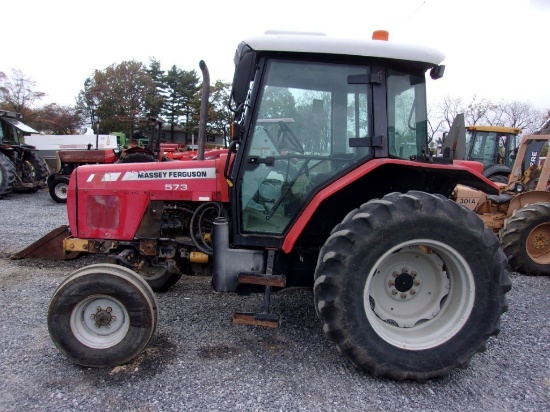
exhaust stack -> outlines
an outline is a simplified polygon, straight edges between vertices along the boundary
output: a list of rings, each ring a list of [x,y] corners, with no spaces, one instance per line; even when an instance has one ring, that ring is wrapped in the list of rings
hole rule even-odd
[[[200,114],[199,126],[198,147],[197,160],[204,160],[205,147],[206,139],[206,127],[208,111],[209,91],[210,78],[208,69],[206,64],[202,59],[199,64],[202,74],[203,78],[201,99]]]

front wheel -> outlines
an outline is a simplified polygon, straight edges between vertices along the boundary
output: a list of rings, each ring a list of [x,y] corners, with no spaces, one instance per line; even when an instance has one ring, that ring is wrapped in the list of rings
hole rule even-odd
[[[154,333],[157,322],[157,304],[153,292],[141,278],[129,269],[110,264],[97,264],[85,267],[74,272],[57,288],[51,300],[48,313],[48,327],[51,339],[59,350],[72,362],[87,367],[110,367],[128,362],[140,353],[147,345]]]
[[[502,246],[505,253],[508,257],[509,264],[512,269],[528,275],[550,275],[550,203],[541,202],[528,205],[514,211],[513,215],[506,220],[500,234]]]
[[[505,270],[506,259],[495,236],[474,213],[447,199],[421,192],[410,192],[406,194],[394,193],[367,203],[350,213],[334,230],[321,251],[316,269],[314,291],[316,309],[326,334],[357,367],[371,372],[374,376],[423,381],[430,378],[445,376],[456,367],[466,367],[474,353],[484,350],[487,338],[498,333],[500,316],[507,308],[505,294],[512,286]]]
[[[67,203],[67,194],[69,183],[69,177],[60,176],[62,177],[57,177],[51,181],[48,185],[50,195],[55,202],[62,203]]]

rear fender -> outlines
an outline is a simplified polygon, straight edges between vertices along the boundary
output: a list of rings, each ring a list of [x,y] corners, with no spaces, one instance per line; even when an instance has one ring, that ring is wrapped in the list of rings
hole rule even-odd
[[[286,253],[290,253],[301,234],[305,231],[307,236],[313,234],[319,239],[328,237],[331,229],[344,218],[349,211],[374,198],[380,198],[391,192],[406,192],[412,190],[416,190],[443,195],[450,198],[457,185],[461,184],[481,191],[487,194],[498,194],[500,190],[498,185],[480,174],[480,162],[462,161],[456,161],[451,165],[447,164],[427,163],[405,160],[384,158],[371,160],[336,180],[316,193],[289,230],[283,242],[282,248]]]

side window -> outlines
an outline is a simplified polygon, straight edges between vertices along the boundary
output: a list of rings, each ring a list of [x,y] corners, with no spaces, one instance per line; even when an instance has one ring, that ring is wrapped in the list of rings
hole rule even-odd
[[[404,159],[409,159],[413,156],[419,155],[427,141],[427,118],[425,108],[419,102],[424,102],[425,88],[424,77],[407,74],[394,70],[388,70],[387,83],[388,129],[388,133],[389,155]],[[419,98],[421,94],[423,98]]]

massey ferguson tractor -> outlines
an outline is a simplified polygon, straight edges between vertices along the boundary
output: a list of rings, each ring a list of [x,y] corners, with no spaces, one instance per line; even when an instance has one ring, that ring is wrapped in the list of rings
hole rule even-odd
[[[281,319],[269,309],[273,293],[289,287],[312,287],[316,310],[325,334],[354,365],[377,376],[421,381],[446,375],[457,367],[465,368],[474,354],[485,349],[488,338],[499,333],[499,319],[507,307],[506,294],[512,285],[505,270],[506,258],[495,235],[476,214],[448,198],[459,183],[497,195],[499,187],[481,175],[481,163],[432,157],[427,146],[426,71],[433,80],[443,76],[442,53],[433,49],[390,42],[384,32],[376,32],[372,40],[347,40],[318,35],[271,33],[245,40],[237,48],[230,106],[234,113],[230,148],[211,157],[204,154],[209,73],[203,61],[203,92],[197,160],[80,166],[73,173],[68,187],[67,208],[69,226],[47,236],[25,257],[49,257],[53,246],[65,257],[83,253],[110,254],[116,263],[95,264],[75,271],[59,285],[51,300],[48,315],[49,332],[57,348],[72,362],[89,367],[108,367],[128,362],[146,347],[156,328],[158,312],[154,291],[168,290],[184,273],[210,275],[215,292],[263,291],[265,304],[255,313],[233,312],[233,323],[278,327]]]

